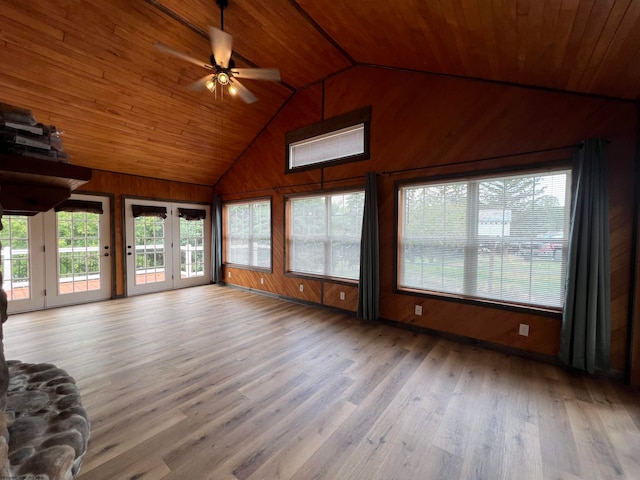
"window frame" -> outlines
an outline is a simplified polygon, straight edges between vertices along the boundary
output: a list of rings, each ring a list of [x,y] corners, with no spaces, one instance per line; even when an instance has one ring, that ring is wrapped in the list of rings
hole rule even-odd
[[[322,121],[285,133],[285,174],[295,173],[308,170],[324,168],[330,166],[365,160],[370,158],[370,138],[371,106],[367,106],[347,113],[329,118]],[[290,145],[294,143],[328,134],[359,125],[364,124],[364,153],[314,163],[302,166],[294,167],[290,166]]]
[[[273,271],[273,202],[271,196],[254,198],[234,200],[223,202],[222,207],[223,239],[223,265],[235,268],[270,273]],[[229,223],[228,206],[239,205],[250,205],[268,202],[270,219],[269,224],[269,267],[264,267],[248,264],[235,263],[228,260],[228,252],[227,248],[229,235]],[[253,238],[250,234],[249,239]],[[251,249],[249,249],[250,253],[251,256]]]
[[[288,194],[284,196],[284,216],[283,214],[285,224],[283,241],[284,243],[284,251],[283,272],[285,276],[323,280],[327,280],[336,283],[348,285],[359,285],[359,279],[304,272],[299,272],[291,269],[291,255],[292,249],[290,245],[291,233],[291,199],[296,199],[316,197],[323,197],[328,198],[335,196],[353,193],[360,193],[365,194],[364,186],[355,186],[350,187],[301,193]],[[325,217],[329,216],[329,211],[325,209]],[[325,266],[330,258],[325,256]],[[330,238],[329,234],[325,234],[325,238]],[[362,240],[360,236],[360,246]],[[364,198],[363,200],[363,209],[364,207]]]
[[[504,167],[481,170],[471,173],[465,172],[398,180],[394,184],[394,227],[395,231],[393,244],[394,252],[393,264],[394,286],[394,293],[414,297],[427,298],[479,306],[490,307],[517,312],[532,313],[558,319],[562,319],[563,307],[551,307],[532,304],[512,302],[505,300],[469,296],[462,294],[406,287],[400,286],[401,262],[401,230],[400,209],[402,208],[400,191],[402,187],[413,185],[447,183],[447,182],[480,181],[487,179],[531,174],[536,175],[550,174],[561,171],[569,171],[570,175],[569,187],[566,192],[567,196],[566,208],[569,223],[573,207],[572,200],[574,192],[573,166],[571,160],[566,159],[542,164],[534,164],[517,167]],[[567,231],[567,256],[570,242],[570,231]],[[569,273],[567,269],[565,276]]]

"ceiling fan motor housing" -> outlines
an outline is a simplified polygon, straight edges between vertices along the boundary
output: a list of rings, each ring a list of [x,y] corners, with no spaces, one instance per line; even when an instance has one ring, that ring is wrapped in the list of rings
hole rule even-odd
[[[232,58],[229,59],[228,66],[226,69],[218,65],[216,61],[215,57],[212,53],[210,56],[210,61],[211,65],[215,68],[217,72],[222,71],[227,71],[235,68],[236,67],[235,62]]]

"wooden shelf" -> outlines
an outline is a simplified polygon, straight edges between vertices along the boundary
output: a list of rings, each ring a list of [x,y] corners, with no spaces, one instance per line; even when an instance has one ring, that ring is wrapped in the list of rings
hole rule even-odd
[[[65,163],[0,153],[0,202],[7,214],[15,214],[32,215],[49,210],[68,198],[73,190],[90,180],[92,175],[91,169]]]

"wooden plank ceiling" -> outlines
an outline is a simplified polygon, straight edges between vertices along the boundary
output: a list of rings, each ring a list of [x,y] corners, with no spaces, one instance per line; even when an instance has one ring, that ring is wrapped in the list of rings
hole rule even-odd
[[[244,82],[260,99],[250,106],[234,98],[215,98],[210,92],[191,92],[187,86],[207,71],[157,51],[152,45],[156,40],[206,62],[211,51],[205,32],[208,25],[221,26],[216,0],[0,0],[0,101],[30,108],[38,120],[64,130],[65,147],[74,164],[110,171],[213,186],[296,91],[354,65],[363,64],[484,79],[636,100],[640,97],[640,0],[518,0],[443,0],[437,3],[420,0],[353,0],[333,3],[322,0],[230,0],[225,13],[225,30],[234,37],[234,56],[239,66],[279,67],[283,81],[279,83],[250,81]]]

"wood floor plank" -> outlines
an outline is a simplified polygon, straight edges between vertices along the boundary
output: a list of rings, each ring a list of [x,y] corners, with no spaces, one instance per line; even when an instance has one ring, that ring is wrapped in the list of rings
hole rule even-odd
[[[433,444],[444,451],[465,459],[471,452],[474,442],[469,441],[469,435],[473,428],[475,423],[479,421],[478,401],[478,395],[481,391],[485,375],[485,366],[482,362],[484,357],[475,352],[474,361],[465,362],[458,362],[457,365],[461,365],[463,369],[459,376],[454,389],[448,401],[442,422],[436,433]],[[450,358],[455,359],[456,355],[451,354]],[[470,402],[470,398],[475,399]],[[446,374],[450,373],[445,370]]]
[[[347,388],[353,383],[352,379],[343,376],[333,381],[330,388],[322,388],[315,391],[313,396],[309,398],[281,419],[271,428],[266,428],[262,425],[254,423],[255,431],[264,433],[255,437],[243,447],[240,452],[234,455],[226,462],[234,476],[240,480],[246,480],[256,472],[273,454],[286,446],[292,436],[298,436],[310,418],[316,418],[321,415],[332,405],[339,402]],[[270,421],[276,416],[272,412]]]
[[[600,418],[593,411],[591,404],[578,400],[566,400],[565,404],[580,457],[582,466],[582,477],[586,479],[612,479],[619,478],[623,473],[623,469],[614,451],[608,436],[603,434],[603,429]]]
[[[541,395],[537,403],[538,407],[538,419],[540,431],[541,450],[545,476],[550,477],[559,473],[580,477],[582,472],[582,464],[577,447],[566,407],[565,398],[561,393],[567,389],[559,380],[547,379],[547,389],[548,395]]]
[[[94,468],[128,451],[145,440],[186,419],[185,415],[178,411],[168,412],[159,412],[151,409],[141,413],[135,421],[115,422],[100,430],[96,431],[91,445],[92,455],[88,455],[84,467],[84,471],[90,471]],[[127,435],[130,430],[138,433],[135,435]]]
[[[356,453],[357,445],[364,440],[370,428],[386,408],[426,356],[426,350],[416,349],[409,354],[405,356],[393,371],[365,399],[360,405],[362,408],[356,410],[297,472],[292,478],[302,480],[316,477],[321,478],[338,478],[335,473],[341,469],[340,460]]]
[[[441,421],[441,417],[435,409],[423,408],[422,396],[425,389],[423,385],[415,389],[407,385],[386,408],[390,412],[397,412],[397,415],[384,415],[379,418],[359,444],[356,451],[348,458],[340,468],[337,478],[361,479],[378,478],[429,478],[433,471],[428,459],[424,456],[423,445],[429,445]]]
[[[468,436],[476,439],[472,444],[471,452],[465,454],[464,459],[461,478],[501,478],[505,477],[504,467],[505,438],[507,415],[506,415],[508,400],[506,396],[498,392],[490,390],[480,393],[474,402],[476,409],[475,418]]]
[[[164,478],[170,471],[166,464],[159,458],[152,453],[146,455],[133,458],[129,457],[129,460],[125,460],[124,455],[119,458],[118,463],[118,470],[121,476],[118,478],[129,479],[160,480]],[[85,474],[85,477],[89,477],[93,480],[113,480],[111,467],[107,462],[107,469],[98,468],[92,469],[90,473]]]
[[[509,364],[509,373],[508,402],[504,413],[506,420],[505,433],[503,479],[508,480],[512,472],[519,471],[519,480],[537,480],[543,478],[541,443],[538,416],[537,397],[531,392],[537,392],[539,387],[532,372],[532,363],[519,357],[511,357]]]
[[[590,409],[590,415],[597,415],[601,422],[601,430],[605,431],[611,444],[611,449],[615,454],[626,475],[632,478],[640,478],[640,432],[626,409],[620,409],[619,405],[624,404],[624,400],[627,389],[611,388],[609,380],[605,382],[590,378],[586,382],[594,402]]]
[[[219,480],[312,480],[517,479],[530,480],[640,479],[640,394],[611,379],[584,375],[556,366],[395,328],[385,324],[359,321],[350,314],[292,303],[231,288],[211,285],[174,291],[11,316],[4,326],[6,358],[55,364],[74,375],[92,424],[92,439],[78,480],[169,480],[193,478]]]
[[[426,357],[387,407],[388,414],[379,417],[366,435],[360,442],[355,453],[349,456],[336,476],[338,478],[362,479],[377,478],[425,478],[425,468],[432,474],[431,469],[424,455],[423,446],[430,443],[442,419],[438,411],[439,400],[438,396],[433,396],[430,390],[431,382],[426,379],[444,378],[451,379],[449,375],[434,375],[441,369],[447,369],[447,363],[442,360],[447,349],[438,348],[441,342],[435,339],[424,341],[413,341],[411,345],[405,344],[405,348],[419,348],[425,351]]]
[[[310,419],[296,435],[281,448],[277,451],[251,475],[247,478],[254,480],[269,479],[276,480],[283,480],[291,478],[295,473],[335,431],[353,412],[357,408],[354,404],[347,401],[335,403],[322,413]]]
[[[319,390],[340,379],[340,373],[353,362],[348,359],[336,358],[327,363],[314,379],[305,375],[302,380],[294,383],[274,385],[263,395],[245,403],[241,408],[235,409],[208,422],[208,428],[215,427],[208,434],[211,446],[215,445],[215,449],[209,452],[205,458],[197,460],[201,453],[198,449],[185,450],[181,449],[172,453],[164,459],[172,469],[172,475],[166,478],[198,478],[209,469],[222,465],[224,461],[234,455],[242,446],[259,432],[266,430],[279,421],[291,411],[314,395]],[[223,441],[219,442],[217,437],[223,437]]]

